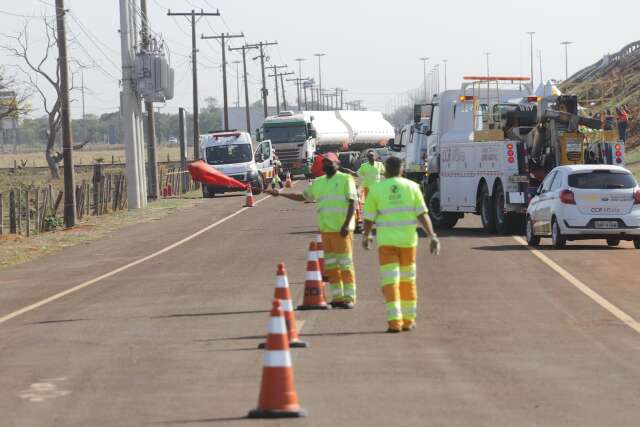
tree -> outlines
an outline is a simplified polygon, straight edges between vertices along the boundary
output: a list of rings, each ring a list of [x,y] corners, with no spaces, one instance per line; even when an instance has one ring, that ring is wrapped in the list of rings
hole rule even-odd
[[[51,51],[55,50],[57,42],[56,29],[47,16],[43,16],[44,35],[45,39],[44,50],[38,57],[31,52],[29,33],[29,24],[25,21],[22,31],[14,35],[5,35],[10,42],[5,45],[0,45],[0,49],[4,50],[12,56],[19,59],[22,64],[16,66],[26,78],[26,83],[40,98],[47,116],[46,144],[45,155],[52,177],[56,179],[60,179],[59,164],[62,160],[62,153],[55,150],[56,142],[60,130],[61,120],[60,66],[57,60],[52,65]],[[42,80],[49,84],[53,90],[55,95],[51,97],[40,84]],[[73,148],[81,148],[87,141]],[[71,90],[75,89],[72,84]]]
[[[17,82],[14,76],[9,75],[5,68],[0,66],[0,120],[8,117],[17,118],[22,115],[27,114],[30,110],[30,105],[28,104],[29,92]]]

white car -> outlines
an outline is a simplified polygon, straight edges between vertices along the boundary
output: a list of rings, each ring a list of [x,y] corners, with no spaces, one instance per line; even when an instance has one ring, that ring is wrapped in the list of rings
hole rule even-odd
[[[640,187],[631,173],[623,167],[608,165],[571,165],[557,167],[550,172],[539,187],[528,208],[527,215],[526,235],[529,245],[535,246],[539,244],[541,237],[551,237],[553,246],[557,248],[563,248],[568,240],[605,239],[609,246],[617,246],[621,240],[632,240],[636,249],[640,249]]]

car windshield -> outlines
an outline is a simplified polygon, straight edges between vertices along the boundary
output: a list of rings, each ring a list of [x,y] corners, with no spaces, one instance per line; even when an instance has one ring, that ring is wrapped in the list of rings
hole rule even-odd
[[[623,172],[616,172],[608,170],[596,170],[596,171],[576,173],[569,175],[568,183],[570,187],[581,189],[629,189],[634,188],[637,184],[634,177],[631,174]]]
[[[207,163],[214,165],[228,164],[250,162],[252,159],[252,150],[250,144],[230,144],[226,145],[221,145],[209,147],[206,148],[206,155]]]
[[[272,126],[265,127],[263,139],[269,140],[273,143],[304,142],[307,138],[306,126],[301,125],[299,126],[290,126],[270,127]]]

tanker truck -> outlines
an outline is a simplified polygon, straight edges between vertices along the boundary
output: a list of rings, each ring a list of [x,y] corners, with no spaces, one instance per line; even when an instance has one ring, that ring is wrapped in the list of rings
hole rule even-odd
[[[276,153],[282,164],[283,171],[289,171],[293,175],[301,175],[310,176],[310,169],[315,155],[331,151],[337,152],[341,158],[348,158],[346,154],[387,145],[388,141],[394,138],[394,130],[391,124],[383,117],[382,113],[373,111],[352,111],[339,110],[335,111],[308,111],[295,113],[290,111],[284,111],[277,115],[266,118],[261,128],[258,132],[258,140],[270,140]],[[349,167],[348,162],[343,161],[343,166]]]

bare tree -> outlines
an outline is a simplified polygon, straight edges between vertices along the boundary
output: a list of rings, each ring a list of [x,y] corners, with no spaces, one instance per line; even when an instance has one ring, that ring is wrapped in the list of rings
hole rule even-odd
[[[0,67],[0,120],[1,120],[7,117],[17,117],[26,114],[31,110],[27,102],[30,95],[29,91],[25,90],[19,82],[12,76],[8,73],[4,67]]]
[[[48,128],[46,134],[46,141],[45,157],[53,178],[60,179],[59,165],[62,160],[62,153],[56,150],[56,142],[60,130],[61,116],[60,66],[57,60],[50,56],[55,50],[57,41],[55,25],[51,22],[47,16],[43,16],[44,34],[45,40],[44,51],[35,59],[30,44],[28,22],[24,23],[23,30],[15,35],[4,35],[10,44],[0,45],[0,49],[4,50],[14,57],[19,58],[22,64],[16,66],[24,75],[27,83],[40,98],[48,120]],[[54,90],[55,96],[51,98],[41,84],[43,79]],[[55,65],[51,64],[55,60]]]

